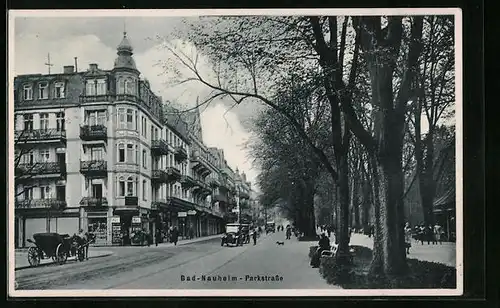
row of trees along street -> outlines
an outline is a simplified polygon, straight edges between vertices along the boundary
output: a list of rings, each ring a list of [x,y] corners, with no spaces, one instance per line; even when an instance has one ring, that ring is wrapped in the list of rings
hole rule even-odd
[[[454,16],[353,16],[206,17],[194,24],[190,23],[186,33],[180,33],[179,37],[195,46],[198,53],[185,53],[185,44],[164,44],[169,59],[164,62],[165,70],[173,71],[177,82],[198,82],[210,89],[210,96],[200,104],[207,104],[216,98],[230,99],[237,105],[243,102],[268,106],[256,119],[254,129],[257,139],[251,143],[252,153],[263,171],[259,179],[265,205],[280,204],[284,212],[307,236],[315,233],[314,203],[321,204],[336,212],[336,221],[339,250],[337,262],[347,262],[350,223],[367,226],[372,220],[375,227],[373,257],[370,274],[388,278],[405,275],[407,268],[403,227],[405,222],[404,201],[410,187],[418,184],[420,202],[426,224],[433,224],[432,206],[436,191],[436,161],[442,139],[452,137],[454,128],[443,128],[445,120],[452,117],[455,98]]]

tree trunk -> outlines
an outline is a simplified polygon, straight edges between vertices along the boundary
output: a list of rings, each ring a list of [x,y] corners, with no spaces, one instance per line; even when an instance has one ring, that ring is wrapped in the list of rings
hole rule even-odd
[[[349,250],[349,190],[348,155],[341,155],[339,159],[338,170],[339,180],[337,184],[338,185],[339,199],[339,216],[337,229],[338,235],[338,255],[346,255]]]
[[[435,186],[436,186],[433,173],[434,168],[434,164],[433,159],[434,155],[433,132],[430,130],[424,142],[426,151],[425,152],[425,156],[422,160],[422,164],[423,166],[420,174],[419,175],[420,195],[424,218],[425,226],[433,226],[434,224],[433,203],[435,195]]]

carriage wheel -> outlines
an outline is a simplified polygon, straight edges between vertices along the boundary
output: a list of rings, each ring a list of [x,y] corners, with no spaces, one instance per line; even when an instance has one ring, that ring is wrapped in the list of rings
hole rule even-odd
[[[84,262],[85,256],[85,252],[84,248],[79,248],[77,251],[77,257],[78,261],[82,262],[83,260]]]
[[[56,262],[61,265],[65,263],[67,260],[68,256],[67,251],[64,250],[63,245],[62,243],[58,245],[56,249]]]
[[[38,249],[35,247],[30,247],[28,251],[28,260],[30,265],[34,267],[38,266],[40,263],[40,256],[38,253]]]

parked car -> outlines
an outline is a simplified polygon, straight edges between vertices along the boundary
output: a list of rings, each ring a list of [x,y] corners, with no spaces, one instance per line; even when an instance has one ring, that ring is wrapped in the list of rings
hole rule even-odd
[[[243,229],[241,224],[237,223],[226,224],[226,230],[221,239],[221,246],[225,246],[223,245],[230,246],[228,245],[242,246],[244,242],[244,234],[242,230]]]

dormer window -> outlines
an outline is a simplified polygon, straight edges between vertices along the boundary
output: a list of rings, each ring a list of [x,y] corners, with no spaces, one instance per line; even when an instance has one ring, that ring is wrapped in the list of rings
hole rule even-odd
[[[104,79],[100,79],[98,80],[97,81],[97,95],[105,95],[106,93],[106,80]]]
[[[33,98],[33,90],[31,85],[24,85],[23,90],[23,99],[26,100],[32,100]]]
[[[64,98],[65,96],[64,86],[64,82],[56,82],[54,88],[55,99],[56,98]]]
[[[39,98],[42,99],[48,99],[48,84],[47,82],[43,82],[39,84]]]
[[[88,96],[92,96],[96,95],[96,89],[95,80],[87,80],[86,85],[86,95]]]

